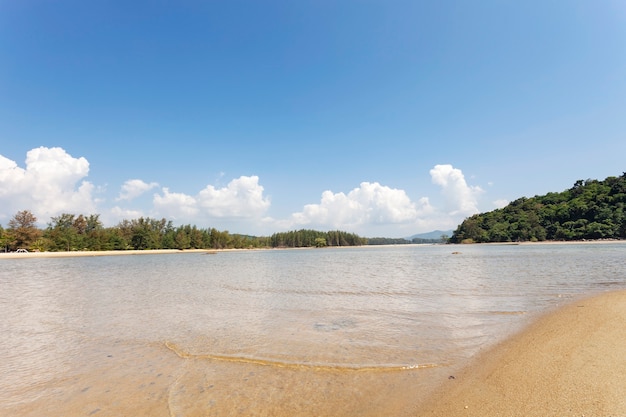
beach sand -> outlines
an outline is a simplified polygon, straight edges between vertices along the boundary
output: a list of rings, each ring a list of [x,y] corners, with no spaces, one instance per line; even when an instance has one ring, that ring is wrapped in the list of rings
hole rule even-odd
[[[41,258],[83,257],[106,256],[144,255],[171,254],[196,253],[215,253],[217,250],[207,249],[188,249],[184,250],[172,249],[156,249],[154,250],[122,250],[100,251],[71,251],[49,252],[36,252],[18,253],[16,252],[0,253],[0,259],[18,259]]]
[[[568,305],[546,313],[530,323],[524,330],[477,355],[469,365],[450,369],[450,375],[439,373],[437,368],[414,372],[374,376],[378,380],[358,379],[352,384],[336,384],[327,397],[329,413],[276,413],[272,415],[358,415],[342,411],[342,403],[347,411],[354,408],[350,405],[360,401],[351,394],[367,392],[366,397],[380,396],[382,402],[377,409],[360,415],[415,416],[462,416],[491,417],[524,416],[611,417],[626,416],[626,291],[621,290],[578,299]],[[0,398],[0,411],[12,411],[6,415],[36,416],[46,409],[49,415],[86,415],[97,409],[99,415],[168,415],[167,398],[171,377],[162,385],[153,386],[148,407],[145,398],[124,394],[116,396],[117,409],[106,410],[90,406],[93,401],[100,402],[107,399],[96,395],[97,384],[120,382],[120,377],[103,372],[94,380],[92,389],[80,395],[60,397],[59,401],[43,397],[30,404],[3,407]],[[1,260],[4,256],[21,257],[124,255],[166,253],[188,253],[188,251],[168,251],[78,252],[0,255]],[[165,355],[166,361],[164,376],[174,374],[179,357]],[[247,415],[268,415],[266,403]],[[145,386],[141,372],[137,372],[138,381],[123,377],[136,385]],[[428,394],[419,391],[422,378],[429,381]],[[284,401],[297,394],[297,389],[286,391]],[[394,385],[393,394],[377,387]],[[184,414],[189,416],[204,415],[205,411]],[[60,386],[48,387],[58,394]],[[131,358],[128,363],[142,363]],[[117,390],[128,394],[134,390]],[[164,354],[161,346],[157,356]],[[411,377],[421,379],[412,382]],[[309,400],[319,400],[313,396]]]
[[[617,291],[579,300],[556,311],[545,314],[519,334],[508,339],[478,356],[469,366],[451,376],[441,387],[412,414],[416,416],[479,416],[483,417],[496,416],[562,416],[609,417],[626,416],[626,291]]]

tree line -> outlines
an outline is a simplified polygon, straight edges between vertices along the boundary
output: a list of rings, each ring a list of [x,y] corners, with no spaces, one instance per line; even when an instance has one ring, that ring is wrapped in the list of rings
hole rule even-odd
[[[0,226],[0,251],[14,251],[18,249],[26,249],[32,251],[78,251],[173,249],[234,249],[257,248],[298,247],[354,246],[366,244],[367,240],[351,233],[340,231],[323,232],[311,230],[300,230],[274,234],[268,237],[260,237],[229,233],[212,228],[199,228],[193,225],[174,226],[172,222],[165,219],[141,218],[122,221],[114,227],[104,227],[98,214],[86,215],[78,215],[66,213],[51,218],[45,229],[37,228],[37,219],[28,209],[17,213],[11,218],[6,229]]]
[[[367,245],[393,245],[416,244],[436,244],[447,243],[449,238],[447,235],[443,234],[439,239],[417,238],[413,238],[410,240],[403,238],[387,238],[381,237],[367,238]]]
[[[277,233],[273,234],[269,239],[269,245],[272,247],[314,247],[337,246],[358,246],[367,244],[367,239],[362,238],[355,234],[337,230],[333,231],[324,232],[313,230],[301,229],[301,230]]]
[[[469,217],[458,226],[450,239],[451,243],[536,241],[555,240],[559,241],[605,239],[626,239],[626,173],[619,177],[608,177],[602,181],[588,179],[576,181],[573,187],[562,192],[552,192],[545,195],[528,198],[522,197],[512,202],[503,208]]]

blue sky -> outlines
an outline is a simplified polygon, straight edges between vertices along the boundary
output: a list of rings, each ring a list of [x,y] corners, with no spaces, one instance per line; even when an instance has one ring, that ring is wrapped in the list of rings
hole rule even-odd
[[[568,189],[576,180],[621,175],[626,169],[626,6],[622,1],[347,1],[8,1],[0,0],[0,224],[5,225],[18,210],[30,209],[43,224],[59,213],[99,214],[107,227],[142,215],[239,233],[262,234],[304,228],[345,230],[367,236],[403,237],[422,232],[453,229],[467,216],[499,207],[514,199]]]

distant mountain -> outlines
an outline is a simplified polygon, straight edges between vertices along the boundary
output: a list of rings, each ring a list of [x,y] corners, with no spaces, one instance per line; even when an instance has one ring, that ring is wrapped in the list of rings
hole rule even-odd
[[[421,239],[440,239],[443,234],[447,235],[448,237],[452,236],[452,235],[454,231],[452,230],[444,231],[437,230],[430,232],[426,233],[416,234],[406,238],[406,239],[410,241],[416,238]]]

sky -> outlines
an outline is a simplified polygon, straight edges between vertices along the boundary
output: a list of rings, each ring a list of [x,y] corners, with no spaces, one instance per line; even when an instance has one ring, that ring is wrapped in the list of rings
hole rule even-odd
[[[516,199],[569,189],[578,179],[603,179],[626,172],[626,3],[620,0],[464,1],[377,0],[81,1],[0,0],[0,225],[5,226],[18,211],[31,210],[43,227],[59,214],[98,214],[106,227],[140,217],[165,218],[177,225],[191,224],[255,236],[296,229],[341,230],[367,237],[405,237],[435,230],[452,230],[469,215],[499,208]]]

